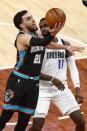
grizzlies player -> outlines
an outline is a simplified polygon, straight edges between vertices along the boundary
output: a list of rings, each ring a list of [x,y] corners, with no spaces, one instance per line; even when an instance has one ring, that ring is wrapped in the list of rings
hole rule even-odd
[[[14,23],[17,28],[21,30],[20,31],[16,38],[15,45],[17,49],[17,63],[15,66],[13,71],[8,80],[5,93],[5,97],[3,107],[2,113],[0,119],[0,131],[5,127],[7,121],[8,122],[16,110],[18,113],[18,121],[16,126],[14,130],[17,131],[25,131],[25,129],[27,125],[31,115],[34,113],[36,106],[38,97],[39,85],[39,75],[41,68],[42,63],[44,55],[44,50],[43,46],[45,46],[48,44],[49,44],[53,37],[49,33],[46,39],[40,38],[38,36],[35,32],[37,30],[37,26],[36,23],[31,14],[25,10],[20,12],[19,12],[15,15],[14,19]],[[57,28],[56,29],[54,32],[52,30],[52,35],[55,34],[55,31],[58,31]],[[62,48],[67,48],[67,46],[65,47],[62,46]]]
[[[25,10],[22,11],[17,13],[14,18],[14,23],[17,28],[21,30],[20,31],[16,38],[15,45],[17,49],[17,63],[15,66],[13,71],[8,80],[5,93],[5,97],[3,107],[2,113],[0,117],[0,131],[5,127],[7,121],[8,122],[16,110],[18,113],[18,121],[16,126],[14,130],[17,131],[25,131],[25,129],[31,116],[34,112],[36,107],[38,96],[39,86],[39,75],[41,68],[42,63],[44,55],[44,50],[43,46],[47,46],[48,48],[61,49],[66,49],[72,52],[76,50],[79,51],[80,51],[84,48],[74,47],[73,47],[58,45],[55,43],[50,41],[52,40],[54,35],[64,26],[60,24],[59,26],[56,25],[52,31],[51,29],[46,38],[39,38],[36,32],[37,28],[36,22],[35,21],[30,13]],[[60,87],[64,89],[64,86],[62,86]]]
[[[39,95],[37,107],[33,118],[33,124],[29,131],[41,131],[42,128],[44,124],[46,116],[47,116],[48,110],[49,109],[51,100],[53,100],[54,103],[61,112],[63,114],[68,114],[72,120],[73,120],[76,125],[76,130],[74,131],[85,131],[85,122],[83,117],[81,114],[80,108],[79,108],[78,104],[75,99],[71,91],[68,87],[66,80],[67,80],[67,65],[68,65],[73,83],[76,91],[76,98],[80,100],[77,102],[82,103],[83,102],[83,98],[80,92],[80,84],[78,71],[76,66],[74,58],[71,53],[68,52],[64,50],[53,50],[45,49],[45,54],[42,66],[40,77],[41,81],[40,82]],[[45,21],[44,17],[40,22],[39,24],[41,32],[45,38],[48,31],[48,27],[49,28]],[[53,41],[62,45],[69,44],[69,43],[61,39],[54,37]],[[62,91],[57,89],[60,88],[59,80],[61,80],[65,87],[66,88]]]

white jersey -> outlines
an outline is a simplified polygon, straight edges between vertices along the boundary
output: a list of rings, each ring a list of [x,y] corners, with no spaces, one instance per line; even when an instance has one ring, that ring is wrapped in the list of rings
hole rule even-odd
[[[67,113],[68,115],[75,111],[80,109],[76,101],[74,96],[71,91],[68,87],[66,80],[67,78],[67,65],[73,65],[72,68],[70,67],[72,69],[71,72],[74,70],[74,74],[72,73],[71,73],[72,75],[70,76],[74,77],[73,83],[79,83],[78,75],[75,72],[77,72],[77,70],[75,66],[75,62],[73,61],[70,62],[70,61],[66,59],[66,51],[64,50],[54,50],[46,49],[45,52],[44,60],[43,61],[42,68],[41,72],[45,74],[53,76],[61,80],[65,87],[64,91],[58,90],[58,88],[49,81],[40,80],[39,92],[39,96],[37,106],[35,113],[33,117],[35,118],[39,117],[44,118],[46,117],[49,109],[51,99],[57,107],[61,112],[63,114]],[[58,44],[63,44],[64,41],[58,39]],[[71,58],[70,60],[72,60]],[[77,85],[76,87],[78,87]],[[69,62],[71,63],[68,63]]]
[[[45,54],[42,66],[41,72],[48,75],[53,76],[57,78],[62,81],[62,82],[66,80],[67,78],[66,73],[67,75],[67,69],[66,54],[66,50],[62,50],[61,48],[61,50],[45,49]],[[59,44],[63,44],[63,41],[60,39],[59,38],[57,43]],[[47,81],[41,81],[41,83],[45,82]]]

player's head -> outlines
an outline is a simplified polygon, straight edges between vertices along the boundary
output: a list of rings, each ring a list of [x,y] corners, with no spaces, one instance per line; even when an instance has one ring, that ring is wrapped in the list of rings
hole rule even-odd
[[[14,21],[13,19],[14,23],[14,24],[18,29],[23,30],[27,29],[28,30],[32,32],[36,31],[38,29],[35,21],[31,14],[26,10],[25,10],[18,12],[14,17]]]
[[[49,31],[47,31],[51,28],[46,24],[45,18],[42,18],[39,23],[40,30],[43,36],[46,36],[47,35]]]

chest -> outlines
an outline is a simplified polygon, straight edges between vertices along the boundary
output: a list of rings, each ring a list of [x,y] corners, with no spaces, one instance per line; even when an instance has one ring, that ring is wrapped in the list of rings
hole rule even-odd
[[[48,59],[56,59],[61,58],[61,59],[65,58],[66,54],[66,51],[64,50],[50,50],[46,49],[45,52],[45,57],[43,58]]]

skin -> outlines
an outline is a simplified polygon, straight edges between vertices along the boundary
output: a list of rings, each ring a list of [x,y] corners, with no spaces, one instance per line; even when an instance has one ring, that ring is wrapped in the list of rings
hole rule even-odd
[[[75,131],[85,131],[85,122],[80,110],[79,110],[72,112],[70,115],[70,117],[76,125],[76,127]],[[41,131],[43,126],[44,126],[45,118],[33,118],[33,123],[32,127],[27,131]],[[39,24],[42,35],[45,37],[45,36],[49,30],[50,26],[49,28],[48,26],[45,21],[46,20],[43,21]],[[83,98],[80,92],[80,91],[79,87],[76,88],[76,92],[75,97],[77,98],[76,101],[78,98],[78,102],[81,103],[83,102]],[[52,78],[52,76],[46,75],[42,73],[40,73],[40,79],[43,80],[50,81]],[[57,78],[54,78],[52,81],[52,83],[58,88],[59,85],[59,89],[61,87],[60,82]],[[66,57],[68,57],[72,55],[72,53],[68,52]],[[53,40],[55,42],[57,42],[57,40],[55,36]],[[67,41],[66,44],[69,44]]]
[[[45,36],[49,31],[50,27],[47,25],[45,20],[44,20],[39,24],[40,30],[43,36]],[[80,88],[78,87],[76,88],[75,89],[75,97],[78,102],[79,103],[83,103],[83,97],[80,91]],[[60,87],[62,85],[59,86],[59,80],[58,80],[55,78],[54,77],[53,83],[55,86],[58,82],[58,86],[57,87]],[[67,55],[66,58],[72,56],[72,53],[68,52],[67,51]],[[55,36],[53,40],[55,42],[57,42],[57,38]],[[66,41],[65,40],[66,45],[70,45],[70,43]],[[46,74],[40,74],[40,78],[44,80],[42,77],[42,75],[44,75]],[[50,79],[51,80],[52,79],[52,75]],[[47,76],[43,77],[45,78]],[[56,79],[56,80],[55,81],[55,79]]]
[[[27,33],[34,35],[34,32],[38,30],[36,29],[38,29],[35,21],[31,14],[29,12],[27,13],[26,14],[22,16],[22,23],[20,24],[21,30],[22,30]],[[27,34],[24,34],[20,35],[17,39],[17,49],[20,51],[24,50],[27,46],[31,46],[30,45],[31,36],[30,36]],[[68,48],[67,44],[66,46],[62,45],[59,45],[54,42],[49,42],[51,43],[46,46],[45,47],[45,48],[54,49],[65,49],[72,53],[75,51],[81,51],[85,49],[83,47],[73,46]],[[50,32],[52,36],[55,36],[64,26],[65,25],[60,23],[58,26],[56,23],[53,29],[49,29]]]
[[[22,16],[22,24],[20,24],[21,29],[25,32],[30,34],[34,35],[34,32],[38,30],[38,28],[34,19],[30,13],[26,13],[26,14]],[[25,49],[27,47],[25,46],[30,46],[30,43],[29,43],[31,39],[31,38],[32,37],[27,34],[23,34],[19,36],[17,40],[17,47],[19,51],[21,51]],[[54,35],[62,28],[62,26],[60,27],[59,25],[57,29],[56,26],[57,28],[57,24],[53,30],[51,30],[51,34]],[[48,48],[50,48],[49,46]],[[67,46],[66,47],[67,49]]]

